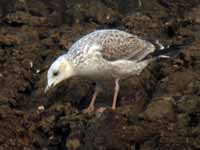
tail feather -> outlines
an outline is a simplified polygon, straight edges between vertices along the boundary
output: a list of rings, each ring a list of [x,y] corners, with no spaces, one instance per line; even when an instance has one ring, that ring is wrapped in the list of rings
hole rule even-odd
[[[164,46],[157,40],[158,41],[153,42],[156,48],[156,50],[152,53],[150,55],[151,58],[155,59],[162,58],[177,57],[177,56],[181,51],[182,50],[190,46],[191,46],[191,45],[195,39],[195,37],[189,37],[182,41],[184,43],[180,44],[176,44]],[[149,57],[150,56],[145,57],[148,59]]]
[[[169,46],[168,46],[163,49],[158,49],[156,50],[152,53],[151,53],[142,60],[153,59],[151,58],[155,59],[166,58],[176,57],[181,51],[182,50],[188,46],[188,44],[177,44]]]
[[[164,55],[165,56],[172,57],[176,57],[179,53],[179,52],[185,48],[187,46],[183,44],[175,44],[177,45],[172,45],[165,48],[161,50],[160,49],[158,50],[154,50],[156,51],[150,54],[152,58],[153,57],[158,57]]]

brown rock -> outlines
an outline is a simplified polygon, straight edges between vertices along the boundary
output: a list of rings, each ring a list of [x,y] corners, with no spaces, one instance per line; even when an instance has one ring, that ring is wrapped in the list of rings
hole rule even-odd
[[[168,97],[162,97],[158,99],[151,102],[148,106],[144,113],[144,116],[151,120],[163,119],[166,118],[170,120],[174,118],[175,117],[174,115],[173,102],[172,98]]]

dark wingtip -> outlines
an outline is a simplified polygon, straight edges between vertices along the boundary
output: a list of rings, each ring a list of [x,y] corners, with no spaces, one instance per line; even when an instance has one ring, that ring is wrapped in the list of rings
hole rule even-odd
[[[192,45],[192,44],[194,40],[194,38],[192,37],[190,38],[188,38],[183,41],[183,43],[179,44],[175,44],[169,45],[164,47],[164,49],[159,49],[159,48],[154,51],[154,52],[150,54],[152,58],[153,57],[158,57],[159,59],[159,56],[164,55],[172,57],[176,57],[181,51]]]

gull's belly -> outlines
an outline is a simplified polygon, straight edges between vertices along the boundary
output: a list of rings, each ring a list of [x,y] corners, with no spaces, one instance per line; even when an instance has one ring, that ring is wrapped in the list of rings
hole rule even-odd
[[[100,61],[97,59],[93,59],[92,61],[92,59],[82,64],[81,65],[79,71],[79,76],[84,77],[82,78],[87,78],[97,80],[102,80],[113,79],[115,78],[114,75],[113,77],[112,66],[104,61]]]
[[[117,78],[125,78],[135,75],[139,75],[144,68],[148,65],[149,61],[144,61],[138,62],[126,60],[121,60],[113,62],[112,61],[112,65],[113,67],[112,72],[116,79]]]
[[[144,68],[148,65],[149,61],[144,61],[138,62],[127,60],[120,60],[111,62],[96,58],[92,58],[94,59],[89,59],[89,60],[81,64],[79,70],[79,76],[90,79],[99,80],[106,80],[120,78],[126,78],[135,75],[139,75]]]

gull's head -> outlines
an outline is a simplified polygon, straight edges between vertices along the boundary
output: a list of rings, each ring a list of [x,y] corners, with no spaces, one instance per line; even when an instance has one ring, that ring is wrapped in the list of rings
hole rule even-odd
[[[48,90],[56,85],[62,81],[71,77],[74,75],[73,67],[72,66],[72,62],[71,62],[64,57],[65,56],[61,56],[57,58],[50,67],[47,74],[47,85],[45,89],[45,92],[49,91]]]

